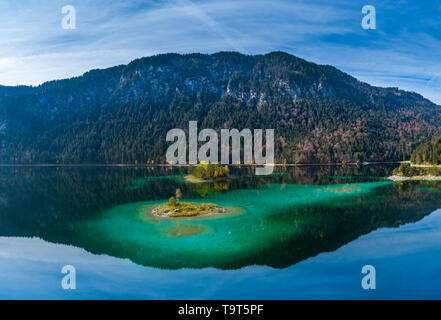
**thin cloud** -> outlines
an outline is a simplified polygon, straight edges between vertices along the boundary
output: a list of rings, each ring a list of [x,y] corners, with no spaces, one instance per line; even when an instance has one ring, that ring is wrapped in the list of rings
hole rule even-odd
[[[94,68],[101,68],[127,63],[139,57],[168,52],[188,53],[193,52],[211,53],[219,51],[233,50],[249,54],[260,54],[278,50],[283,50],[314,62],[333,65],[355,76],[372,83],[409,89],[422,93],[436,102],[441,103],[439,91],[441,81],[439,57],[441,53],[441,26],[439,1],[428,2],[423,6],[410,0],[397,2],[374,0],[370,2],[377,8],[377,30],[363,30],[360,25],[362,16],[361,9],[365,1],[332,1],[317,0],[299,1],[277,0],[273,1],[225,0],[206,1],[194,0],[161,1],[121,0],[110,1],[100,0],[93,1],[77,0],[73,2],[77,10],[77,30],[65,30],[61,28],[61,8],[66,4],[64,0],[50,0],[43,2],[35,0],[20,1],[4,0],[0,3],[0,84],[7,85],[29,84],[36,85],[48,80],[76,76]]]

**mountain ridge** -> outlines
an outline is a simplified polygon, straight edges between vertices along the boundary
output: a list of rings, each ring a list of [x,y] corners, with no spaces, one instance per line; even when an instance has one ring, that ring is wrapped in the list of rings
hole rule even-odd
[[[175,127],[186,128],[189,120],[197,120],[201,128],[276,128],[276,159],[280,162],[303,163],[323,163],[327,162],[400,160],[409,157],[416,145],[440,133],[441,107],[416,93],[392,88],[373,87],[329,65],[319,65],[277,50],[264,55],[245,55],[235,52],[221,52],[213,54],[164,54],[136,59],[128,64],[104,69],[93,69],[77,77],[46,82],[38,86],[0,87],[0,163],[143,163],[148,161],[165,162],[165,135],[168,130]],[[378,148],[371,146],[377,140]]]

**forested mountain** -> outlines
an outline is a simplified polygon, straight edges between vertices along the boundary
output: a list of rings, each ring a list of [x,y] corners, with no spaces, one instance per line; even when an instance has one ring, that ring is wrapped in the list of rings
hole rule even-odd
[[[418,147],[414,153],[413,153],[411,158],[411,162],[415,164],[432,164],[441,165],[441,136],[437,136],[430,141],[425,143]]]
[[[181,55],[167,54],[138,59],[127,65],[101,70],[93,70],[79,77],[45,83],[37,87],[0,87],[0,163],[127,163],[164,162],[168,144],[165,139],[168,130],[174,128],[188,128],[188,121],[197,119],[199,128],[275,129],[276,148],[275,153],[277,162],[293,163],[403,160],[408,159],[418,145],[441,133],[441,108],[418,94],[391,88],[382,88],[370,86],[331,66],[318,65],[282,52],[251,56],[228,52],[223,52],[210,55],[196,54]]]

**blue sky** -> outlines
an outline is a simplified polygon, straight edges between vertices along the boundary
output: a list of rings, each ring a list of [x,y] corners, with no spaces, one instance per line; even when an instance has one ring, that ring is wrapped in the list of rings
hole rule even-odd
[[[32,84],[36,85],[45,81],[76,76],[94,68],[103,68],[127,63],[134,59],[159,53],[174,52],[183,53],[196,52],[211,53],[219,51],[238,51],[248,54],[259,54],[277,50],[285,51],[316,63],[333,65],[372,85],[391,86],[418,92],[441,105],[441,0],[401,0],[379,1],[337,0],[333,1],[313,0],[276,0],[266,1],[252,0],[192,1],[188,0],[166,1],[116,0],[1,0],[0,5],[0,85]],[[76,8],[77,30],[66,30],[61,27],[61,7],[72,4]],[[364,30],[361,26],[362,14],[361,10],[364,5],[373,5],[376,9],[376,30]]]

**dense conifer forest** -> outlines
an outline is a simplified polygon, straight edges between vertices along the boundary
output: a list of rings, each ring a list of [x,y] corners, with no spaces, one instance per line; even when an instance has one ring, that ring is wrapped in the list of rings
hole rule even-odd
[[[75,78],[48,82],[36,87],[0,87],[0,163],[165,163],[167,131],[173,128],[188,129],[188,121],[197,119],[199,128],[275,129],[275,155],[277,163],[315,163],[407,160],[418,146],[441,133],[441,108],[418,94],[397,89],[370,86],[331,66],[315,64],[283,52],[252,56],[229,52],[211,54],[166,54],[139,59],[128,64],[102,70],[93,70]],[[434,152],[420,151],[433,161]],[[417,162],[426,160],[415,158]]]
[[[441,165],[441,136],[437,136],[430,141],[425,143],[418,147],[414,153],[413,153],[411,158],[411,162],[415,164],[424,164]]]

